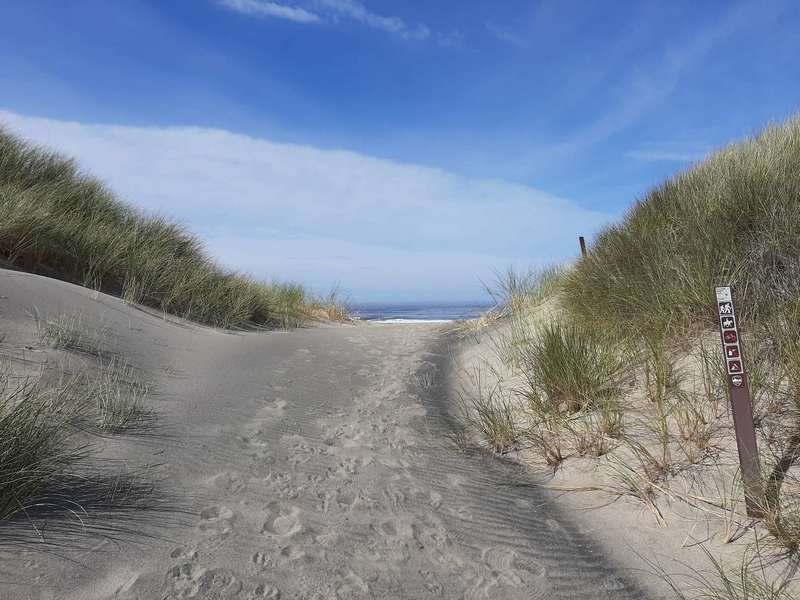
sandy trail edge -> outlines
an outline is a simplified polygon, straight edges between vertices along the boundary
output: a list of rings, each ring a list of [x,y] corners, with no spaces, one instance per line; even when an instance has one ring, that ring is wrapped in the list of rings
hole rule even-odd
[[[87,327],[101,324],[113,349],[155,382],[157,394],[153,401],[170,436],[95,439],[102,456],[122,459],[131,466],[158,462],[162,485],[181,498],[187,513],[177,520],[160,520],[146,513],[137,516],[141,536],[115,543],[101,538],[84,540],[76,530],[75,547],[47,553],[30,544],[2,551],[1,598],[60,600],[218,598],[642,598],[642,592],[582,535],[539,489],[525,485],[527,476],[516,466],[481,454],[464,455],[450,449],[445,438],[450,426],[445,403],[451,347],[440,325],[381,325],[233,335],[181,322],[170,322],[113,298],[65,283],[22,273],[0,271],[0,327],[7,336],[1,349],[14,368],[34,370],[44,363],[53,371],[92,367],[68,352],[41,348],[36,340],[33,307],[44,317],[80,312]]]
[[[714,452],[699,464],[688,464],[673,441],[671,448],[677,468],[653,499],[665,526],[660,525],[653,514],[639,499],[598,491],[598,486],[619,492],[625,487],[612,476],[614,461],[621,460],[637,469],[639,465],[623,444],[600,458],[578,456],[568,438],[563,439],[564,460],[555,471],[544,463],[541,449],[525,445],[503,456],[543,487],[550,488],[550,503],[563,513],[581,534],[589,538],[643,589],[654,597],[675,598],[675,594],[663,578],[665,572],[689,597],[722,586],[718,571],[720,564],[734,583],[740,584],[743,564],[748,565],[751,595],[754,579],[768,586],[786,585],[785,591],[796,594],[800,591],[795,558],[764,539],[762,526],[745,515],[741,486],[735,485],[738,463],[731,417],[726,399],[720,399],[722,411],[710,420],[713,433]],[[484,391],[500,384],[504,391],[503,397],[512,401],[517,399],[513,391],[517,386],[526,389],[519,373],[503,362],[498,352],[508,340],[510,321],[505,319],[472,324],[473,328],[462,327],[458,341],[453,344],[450,385],[467,397],[477,394],[474,372],[481,371]],[[626,396],[626,422],[639,439],[657,449],[656,437],[641,426],[640,420],[652,417],[652,408],[640,386],[629,390]],[[557,308],[556,301],[552,300],[533,309],[526,318],[529,331],[550,319]],[[699,360],[691,354],[679,356],[677,366],[682,375],[700,372]],[[736,515],[692,498],[703,498],[736,506]],[[479,447],[484,443],[477,436],[469,441]],[[528,425],[521,417],[518,425]]]

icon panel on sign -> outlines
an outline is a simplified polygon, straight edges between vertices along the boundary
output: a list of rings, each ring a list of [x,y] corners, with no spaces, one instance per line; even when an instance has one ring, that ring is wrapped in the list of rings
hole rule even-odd
[[[726,346],[726,355],[728,359],[739,358],[740,356],[740,351],[738,346],[735,345],[731,346]]]
[[[730,329],[735,329],[736,325],[734,317],[730,316],[724,316],[720,318],[721,326],[723,330]]]
[[[732,374],[741,373],[742,371],[742,364],[740,360],[728,360],[728,372]]]
[[[725,315],[730,315],[734,314],[732,302],[719,302],[719,314],[724,316]]]
[[[723,339],[724,343],[729,344],[734,344],[738,342],[738,337],[736,331],[732,330],[728,331],[723,331]]]

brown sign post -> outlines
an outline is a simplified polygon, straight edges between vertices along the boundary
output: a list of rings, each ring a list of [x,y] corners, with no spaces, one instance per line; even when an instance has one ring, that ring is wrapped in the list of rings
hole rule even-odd
[[[584,257],[586,256],[587,252],[585,240],[583,236],[579,236],[579,243],[581,252],[581,256]]]
[[[763,517],[764,499],[764,489],[762,483],[752,407],[742,351],[741,339],[730,287],[716,287],[716,303],[719,320],[723,353],[728,384],[746,503],[747,514],[752,517]]]

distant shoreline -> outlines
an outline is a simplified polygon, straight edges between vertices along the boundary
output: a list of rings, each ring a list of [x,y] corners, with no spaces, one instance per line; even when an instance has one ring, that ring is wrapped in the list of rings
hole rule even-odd
[[[362,321],[384,323],[401,323],[405,324],[418,323],[443,323],[467,319],[475,318],[492,308],[492,304],[485,302],[392,302],[376,303],[354,303],[348,307],[354,318]]]

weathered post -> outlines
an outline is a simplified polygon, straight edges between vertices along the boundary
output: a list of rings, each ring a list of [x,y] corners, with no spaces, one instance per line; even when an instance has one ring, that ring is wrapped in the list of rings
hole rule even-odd
[[[583,236],[580,236],[579,239],[580,248],[582,257],[585,257],[587,253],[586,247],[585,240]]]
[[[742,352],[742,344],[730,287],[716,287],[716,296],[722,346],[740,464],[744,489],[747,514],[752,517],[762,517],[765,498],[761,474],[749,387]]]

